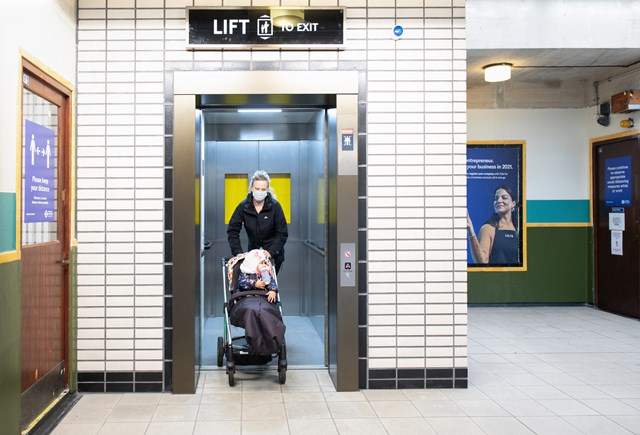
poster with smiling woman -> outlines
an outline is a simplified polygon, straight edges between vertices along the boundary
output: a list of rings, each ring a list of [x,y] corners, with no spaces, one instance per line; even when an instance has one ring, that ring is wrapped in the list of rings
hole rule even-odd
[[[526,253],[525,198],[523,185],[524,175],[524,141],[517,142],[472,142],[467,145],[467,262],[470,269],[511,270],[526,270]]]

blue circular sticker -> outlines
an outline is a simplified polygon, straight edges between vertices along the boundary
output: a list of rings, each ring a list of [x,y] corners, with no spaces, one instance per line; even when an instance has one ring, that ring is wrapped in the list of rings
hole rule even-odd
[[[398,25],[396,25],[393,30],[394,35],[398,37],[400,37],[403,33],[404,30],[402,26]]]

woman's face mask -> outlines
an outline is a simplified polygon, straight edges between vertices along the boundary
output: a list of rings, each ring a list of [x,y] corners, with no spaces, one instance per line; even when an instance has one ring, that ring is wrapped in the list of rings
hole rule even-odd
[[[267,194],[267,192],[265,191],[252,191],[253,197],[256,201],[261,202],[266,198]]]
[[[254,180],[251,186],[251,190],[254,198],[257,202],[262,202],[266,198],[268,191],[268,182],[265,180]]]

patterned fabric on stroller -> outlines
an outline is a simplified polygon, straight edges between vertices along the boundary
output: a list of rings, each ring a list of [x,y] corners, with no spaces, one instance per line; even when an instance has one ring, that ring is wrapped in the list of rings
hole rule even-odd
[[[278,357],[278,366],[279,382],[283,385],[286,381],[287,360],[286,362],[285,326],[282,320],[282,311],[280,302],[279,293],[276,293],[276,303],[268,303],[266,290],[238,291],[238,281],[241,273],[240,268],[248,253],[243,253],[229,259],[222,258],[224,288],[224,336],[218,336],[217,363],[220,368],[226,356],[226,371],[228,375],[230,387],[235,384],[234,374],[236,365],[255,365],[266,364],[270,362],[275,353]],[[244,328],[244,335],[238,336],[232,336],[232,325],[237,327]],[[275,274],[275,269],[269,262],[269,269],[277,287],[277,278]]]

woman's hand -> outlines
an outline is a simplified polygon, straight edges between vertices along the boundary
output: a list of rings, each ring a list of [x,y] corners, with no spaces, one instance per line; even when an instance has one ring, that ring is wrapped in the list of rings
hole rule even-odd
[[[467,229],[469,237],[473,239],[474,238],[476,238],[476,235],[474,229],[473,224],[471,220],[467,209]]]
[[[495,229],[489,225],[485,224],[480,229],[480,239],[477,237],[467,209],[467,233],[469,238],[471,255],[473,262],[477,264],[484,264],[488,263],[494,235],[490,234],[493,229],[493,234],[495,234]]]
[[[268,302],[273,303],[277,302],[276,301],[276,292],[272,290],[270,290],[267,294],[267,298]]]

